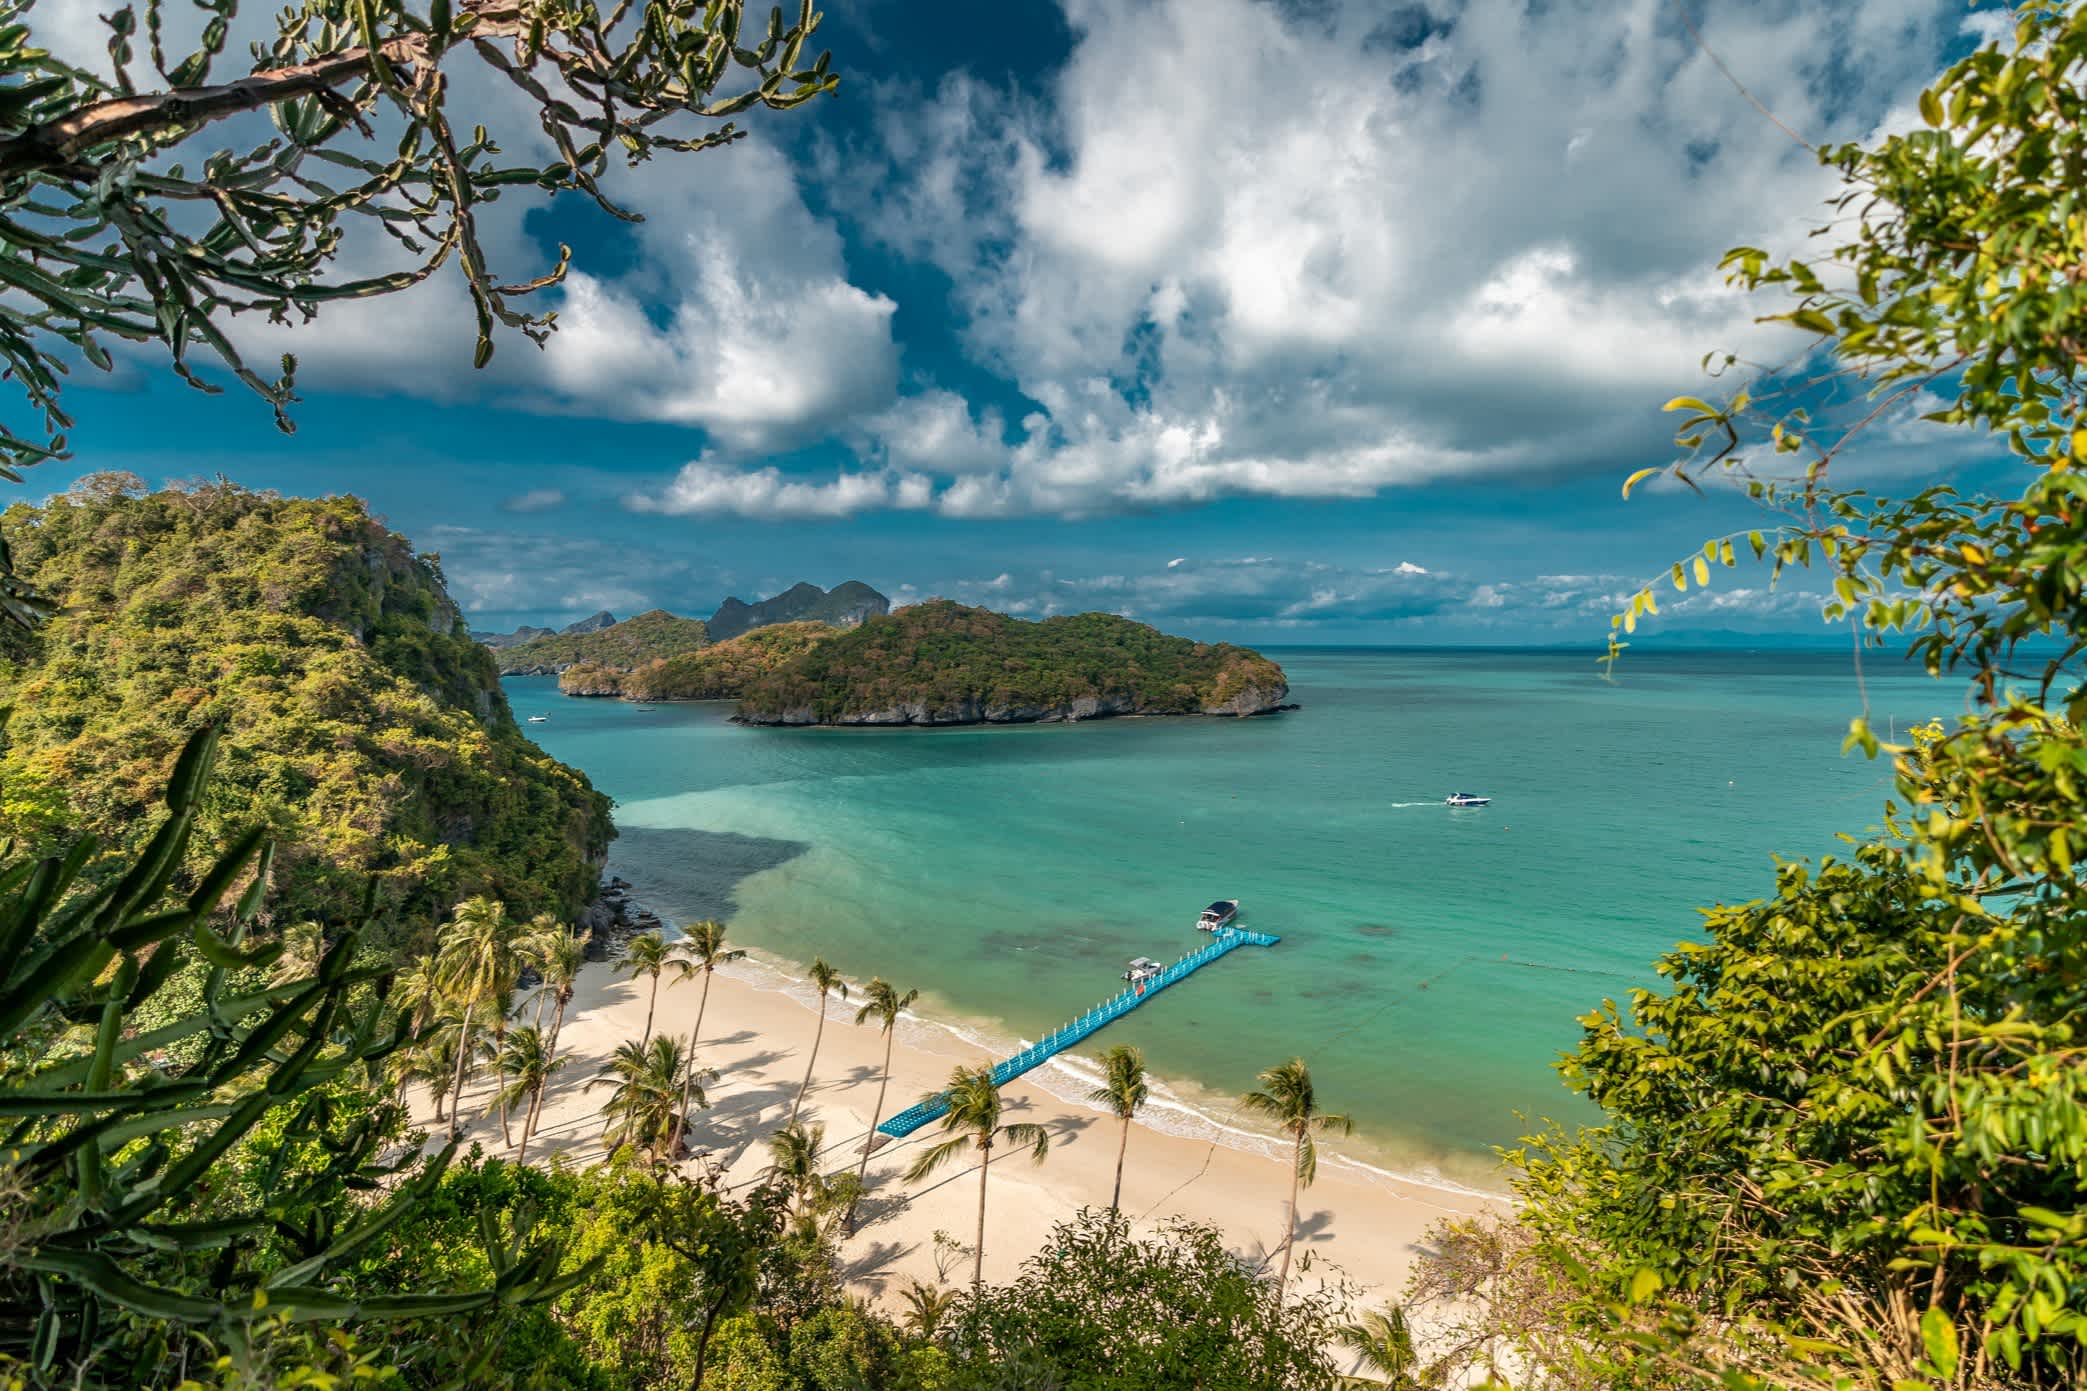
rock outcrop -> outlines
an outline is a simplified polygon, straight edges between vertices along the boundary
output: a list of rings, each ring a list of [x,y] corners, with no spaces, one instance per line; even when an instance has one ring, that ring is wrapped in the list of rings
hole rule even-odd
[[[707,624],[711,640],[719,643],[759,627],[792,622],[815,622],[846,629],[891,611],[888,598],[860,581],[847,581],[828,591],[803,581],[774,596],[749,605],[733,596],[724,600]]]

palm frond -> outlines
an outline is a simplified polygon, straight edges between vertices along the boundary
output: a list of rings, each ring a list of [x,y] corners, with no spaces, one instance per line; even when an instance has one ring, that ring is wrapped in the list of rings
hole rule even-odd
[[[1050,1133],[1044,1125],[1033,1123],[1016,1123],[1002,1127],[999,1133],[1013,1146],[1030,1146],[1032,1162],[1041,1164],[1049,1151]]]
[[[958,1135],[935,1146],[922,1153],[905,1173],[906,1180],[912,1182],[925,1178],[950,1160],[972,1146],[973,1140],[967,1135]]]

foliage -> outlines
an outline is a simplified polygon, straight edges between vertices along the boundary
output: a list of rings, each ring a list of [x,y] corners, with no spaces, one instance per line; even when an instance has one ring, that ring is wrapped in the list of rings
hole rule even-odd
[[[644,1046],[629,1040],[618,1046],[603,1074],[586,1084],[590,1089],[605,1086],[613,1089],[602,1110],[613,1150],[634,1145],[652,1162],[678,1154],[680,1137],[693,1110],[708,1106],[704,1088],[716,1080],[717,1072],[695,1066],[690,1053],[675,1036],[660,1034]]]
[[[523,912],[576,913],[592,894],[609,831],[606,800],[578,773],[543,754],[515,725],[485,652],[468,638],[433,557],[420,557],[350,497],[295,501],[219,483],[145,492],[127,475],[95,475],[39,507],[13,506],[0,519],[23,573],[65,607],[36,633],[0,653],[0,703],[14,707],[0,734],[0,783],[10,788],[0,833],[48,845],[57,826],[80,826],[116,848],[132,847],[176,752],[197,728],[224,726],[219,772],[198,815],[199,841],[222,840],[256,823],[281,844],[270,888],[276,918],[338,920],[358,911],[371,875],[402,917],[428,922],[464,896],[484,892]],[[41,789],[27,806],[16,788]]]
[[[1307,1064],[1299,1057],[1259,1073],[1261,1088],[1241,1095],[1240,1108],[1269,1120],[1293,1140],[1292,1180],[1282,1256],[1277,1282],[1279,1288],[1287,1282],[1295,1241],[1298,1189],[1311,1186],[1315,1179],[1317,1150],[1314,1137],[1319,1134],[1351,1134],[1353,1127],[1350,1116],[1321,1112]]]
[[[1271,705],[1288,692],[1280,666],[1247,649],[1170,637],[1142,624],[1107,614],[1061,616],[1034,623],[938,599],[875,618],[818,642],[788,664],[750,683],[742,699],[740,715],[755,722],[855,722],[896,711],[918,724],[1077,717],[1086,714],[1230,712],[1236,701],[1253,711]]]
[[[1,1110],[12,1119],[0,1188],[8,1197],[0,1254],[0,1350],[34,1386],[170,1386],[186,1362],[241,1375],[321,1353],[300,1325],[407,1325],[386,1334],[385,1364],[407,1368],[455,1360],[446,1321],[460,1313],[548,1301],[586,1272],[562,1273],[563,1248],[532,1237],[527,1220],[484,1229],[489,1278],[473,1286],[426,1291],[396,1280],[380,1292],[355,1291],[343,1273],[417,1211],[443,1179],[452,1152],[385,1160],[377,1152],[397,1137],[398,1112],[348,1086],[397,1045],[405,1021],[385,1007],[382,969],[356,965],[362,927],[336,929],[314,975],[238,992],[234,976],[268,967],[281,949],[245,941],[264,904],[269,857],[258,831],[241,835],[181,892],[219,738],[209,727],[189,739],[166,786],[166,815],[120,874],[93,888],[81,875],[95,848],[84,838],[64,855],[0,867]],[[199,1005],[157,1028],[138,1030],[133,1019],[191,956],[207,964]]]
[[[1058,1225],[1013,1285],[986,1288],[965,1296],[947,1322],[943,1343],[955,1361],[957,1387],[1053,1386],[1093,1391],[1165,1391],[1170,1388],[1250,1387],[1310,1391],[1339,1384],[1326,1350],[1334,1339],[1342,1295],[1326,1289],[1283,1299],[1276,1287],[1227,1250],[1223,1234],[1211,1227],[1175,1219],[1148,1238],[1134,1239],[1127,1221],[1085,1210],[1075,1219]],[[1020,1380],[1001,1379],[1012,1368],[1021,1368]]]
[[[1336,1341],[1357,1358],[1357,1372],[1344,1379],[1348,1385],[1358,1388],[1384,1388],[1388,1391],[1418,1391],[1445,1383],[1440,1370],[1423,1363],[1415,1346],[1405,1310],[1396,1303],[1365,1313],[1359,1321],[1343,1325],[1336,1330]],[[1372,1375],[1365,1377],[1359,1374],[1365,1368]]]
[[[556,316],[527,312],[523,298],[561,282],[569,253],[536,279],[505,285],[488,263],[477,231],[482,208],[513,187],[582,193],[619,218],[599,184],[615,159],[633,167],[660,153],[710,150],[740,135],[728,118],[755,106],[785,109],[835,89],[825,56],[805,60],[817,17],[804,0],[792,25],[772,13],[763,33],[742,29],[742,0],[649,0],[634,17],[627,2],[605,14],[590,5],[526,11],[485,0],[438,1],[423,15],[393,1],[315,0],[284,12],[234,80],[213,81],[238,12],[237,0],[199,2],[197,47],[183,58],[163,53],[163,6],[146,5],[141,46],[137,8],[126,3],[107,17],[113,82],[33,47],[26,2],[7,0],[0,72],[10,97],[0,112],[0,240],[11,290],[25,303],[0,329],[0,359],[51,437],[45,442],[0,429],[0,473],[64,450],[60,382],[75,354],[109,371],[108,339],[163,344],[182,379],[212,391],[190,368],[192,351],[213,356],[273,405],[286,430],[295,365],[288,357],[272,381],[245,366],[223,323],[237,312],[284,322],[310,318],[324,303],[393,293],[455,264],[475,306],[478,366],[491,359],[496,322],[541,343]],[[214,152],[185,146],[214,122],[263,109],[276,129],[264,143]],[[558,156],[542,166],[503,163],[499,138],[479,122],[507,113],[524,140],[547,135]],[[451,90],[477,91],[476,73],[513,99],[473,111],[452,107]],[[332,273],[344,249],[384,267],[361,279]],[[660,123],[678,117],[700,127],[677,135]]]
[[[993,1149],[999,1144],[1028,1148],[1032,1162],[1040,1165],[1048,1154],[1050,1139],[1047,1127],[1029,1122],[1002,1123],[1003,1102],[989,1066],[958,1067],[953,1071],[947,1089],[923,1099],[942,1101],[946,1107],[939,1126],[952,1137],[923,1151],[905,1173],[908,1181],[919,1181],[970,1149],[977,1154],[979,1178],[978,1219],[974,1258],[973,1288],[982,1283],[987,1191]]]
[[[537,637],[521,643],[492,650],[501,675],[554,673],[580,663],[623,671],[650,661],[700,649],[710,642],[703,621],[681,617],[656,608],[595,631]]]
[[[1103,1084],[1089,1091],[1087,1101],[1106,1107],[1119,1119],[1119,1145],[1110,1205],[1112,1212],[1120,1207],[1122,1176],[1130,1123],[1150,1097],[1142,1050],[1130,1045],[1115,1045],[1104,1051],[1101,1057]]]
[[[621,674],[576,668],[561,677],[561,688],[569,693],[607,694],[606,686],[631,701],[736,699],[757,679],[782,669],[817,644],[841,630],[817,623],[801,622],[766,626],[698,651],[653,661]]]
[[[1870,392],[1860,420],[1815,419],[1803,387],[1770,375],[1720,403],[1683,397],[1680,475],[1693,481],[1733,474],[1779,518],[1744,543],[1776,573],[1818,562],[1834,582],[1826,617],[1850,620],[1872,645],[1904,632],[1915,661],[1969,676],[1968,714],[1889,748],[1858,718],[1848,744],[1893,759],[1897,788],[1883,839],[1816,866],[1779,865],[1772,899],[1711,910],[1704,942],[1682,945],[1659,963],[1668,984],[1590,1014],[1566,1075],[1607,1110],[1608,1124],[1588,1133],[1539,1135],[1515,1155],[1530,1227],[1581,1296],[1578,1329],[1621,1381],[1685,1367],[1729,1385],[2079,1385],[2087,1376],[2087,1094],[2087,893],[2075,861],[2087,805],[2079,653],[2087,648],[2087,440],[2080,271],[2087,247],[2076,191],[2087,156],[2081,90],[2087,75],[2087,8],[2023,4],[2016,32],[1954,64],[1918,102],[1925,128],[1823,152],[1845,183],[1823,255],[1779,262],[1750,247],[1727,258],[1737,284],[1796,295],[1781,319],[1811,334],[1837,383]],[[2022,461],[2019,497],[1965,497],[1939,486],[1898,501],[1836,486],[1833,470],[1874,421],[1911,409]],[[1690,564],[1699,583],[1737,548],[1726,537]],[[1809,360],[1791,378],[1823,375]]]

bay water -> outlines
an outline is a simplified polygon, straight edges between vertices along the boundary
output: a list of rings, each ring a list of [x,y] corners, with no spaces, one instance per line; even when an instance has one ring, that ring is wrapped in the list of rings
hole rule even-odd
[[[1287,670],[1298,710],[1256,719],[1120,719],[1073,725],[891,730],[757,729],[731,725],[729,703],[644,705],[560,697],[553,678],[509,678],[506,690],[532,736],[617,800],[609,869],[670,921],[723,918],[732,938],[787,974],[820,955],[859,982],[874,974],[923,992],[919,1010],[998,1050],[1035,1037],[1117,991],[1129,957],[1172,960],[1208,940],[1192,929],[1199,908],[1218,897],[1242,900],[1241,926],[1282,936],[1276,948],[1237,950],[1091,1038],[1081,1052],[1136,1042],[1183,1124],[1243,1126],[1234,1101],[1261,1069],[1295,1055],[1308,1060],[1324,1107],[1354,1117],[1353,1155],[1401,1173],[1494,1187],[1492,1152],[1545,1119],[1571,1124],[1595,1116],[1551,1068],[1578,1035],[1577,1014],[1656,980],[1653,958],[1699,930],[1698,906],[1771,894],[1774,855],[1816,859],[1880,822],[1889,764],[1839,750],[1862,696],[1849,655],[1818,652],[1631,652],[1608,681],[1580,651],[1266,648]],[[1878,731],[1961,709],[1961,685],[1871,659],[1865,687]],[[1494,797],[1484,809],[1445,808],[1455,790]],[[1076,1059],[1057,1078],[1076,1095],[1088,1070]]]

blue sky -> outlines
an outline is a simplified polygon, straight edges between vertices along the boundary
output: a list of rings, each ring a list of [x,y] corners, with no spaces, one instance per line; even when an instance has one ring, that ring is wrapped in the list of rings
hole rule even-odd
[[[555,300],[563,327],[544,352],[512,338],[482,374],[469,369],[469,312],[453,282],[327,313],[310,329],[239,328],[252,352],[297,351],[305,364],[296,436],[277,435],[257,401],[192,393],[141,359],[74,378],[75,464],[40,469],[31,492],[112,466],[157,480],[213,474],[296,493],[351,491],[443,562],[454,592],[480,627],[664,607],[704,615],[723,597],[859,577],[902,600],[940,594],[1027,614],[1106,608],[1199,636],[1274,642],[1598,642],[1615,600],[1711,533],[1749,523],[1746,505],[1654,486],[1623,503],[1620,478],[1666,457],[1660,401],[1700,387],[1699,358],[1715,349],[1767,360],[1790,348],[1714,271],[1727,245],[1802,246],[1832,177],[1758,114],[1692,44],[1667,0],[1547,4],[1228,0],[832,0],[822,35],[844,80],[837,98],[747,122],[754,136],[724,151],[648,164],[612,187],[648,221],[629,229],[574,200],[503,199],[486,233],[499,272],[522,280],[572,243],[577,271]],[[1986,22],[1952,2],[1698,4],[1705,38],[1766,104],[1816,142],[1904,125],[1919,87]],[[1848,467],[1882,491],[1948,476],[1975,486],[2001,466],[1905,423],[1879,432]],[[1668,630],[1809,628],[1816,603],[1741,572],[1715,593],[1666,609]],[[40,39],[87,56],[96,48],[91,0],[39,5]],[[489,95],[511,154],[533,149],[527,114]]]

